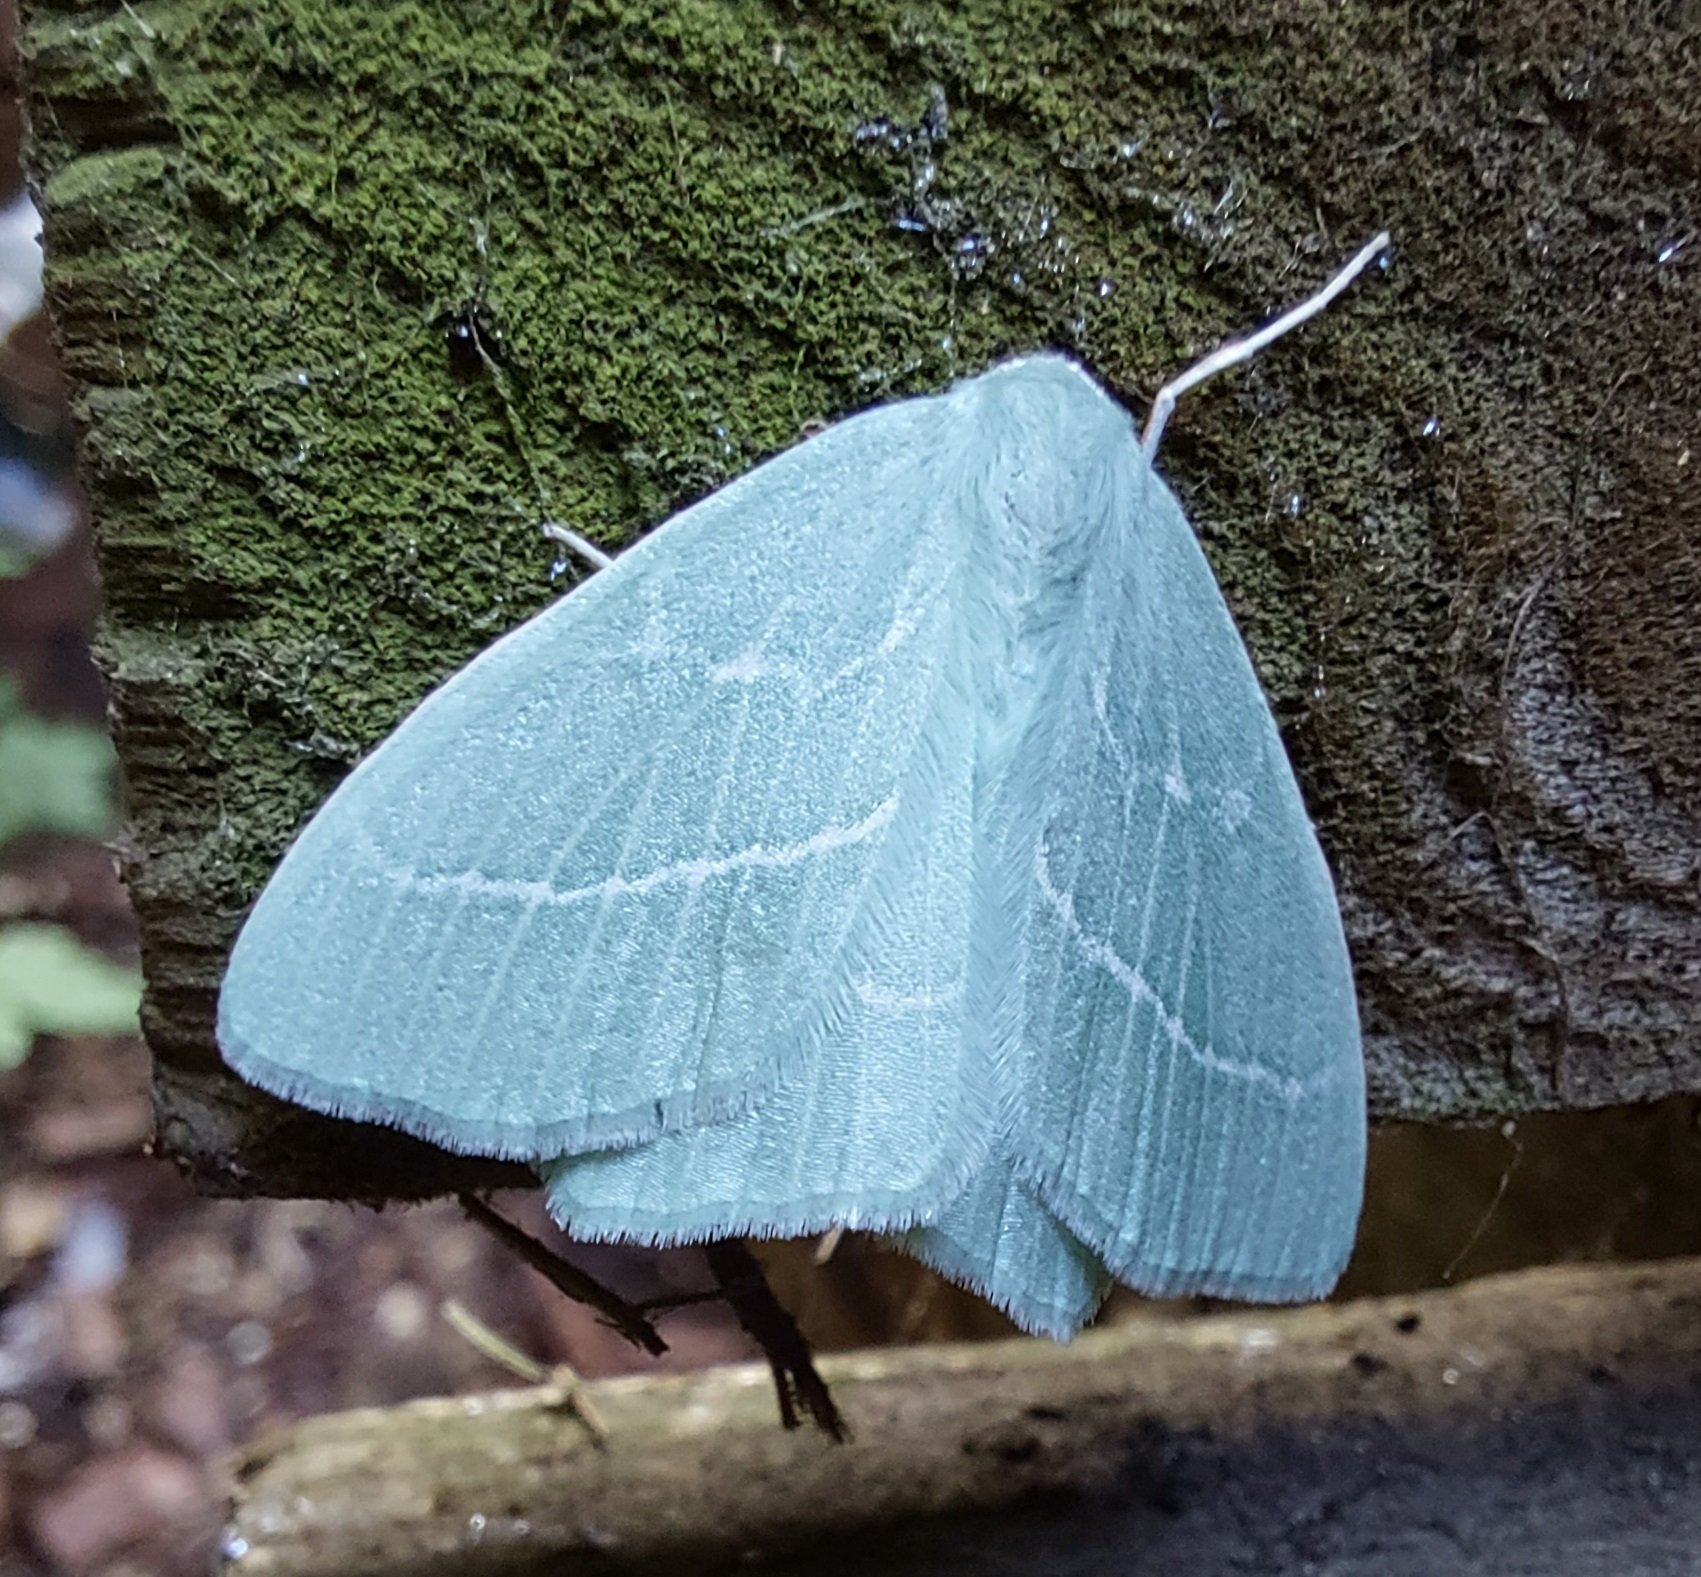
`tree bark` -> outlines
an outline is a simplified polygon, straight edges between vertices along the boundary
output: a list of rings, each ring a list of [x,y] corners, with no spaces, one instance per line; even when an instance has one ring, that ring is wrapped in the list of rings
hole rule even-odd
[[[1061,1577],[1128,1571],[1397,1572],[1407,1577],[1538,1572],[1553,1577],[1644,1577],[1691,1572],[1701,1540],[1701,1462],[1694,1423],[1701,1400],[1701,1261],[1642,1267],[1560,1268],[1486,1279],[1459,1289],[1280,1313],[1157,1314],[1059,1346],[1030,1341],[901,1349],[831,1359],[824,1367],[856,1435],[850,1446],[777,1430],[766,1368],[750,1364],[679,1377],[598,1381],[580,1392],[608,1432],[600,1446],[554,1387],[319,1417],[260,1444],[239,1467],[226,1570],[248,1577],[366,1577],[579,1572],[684,1577],[752,1564],[775,1577],[1046,1572]]]
[[[1073,349],[1136,407],[1181,364],[1298,295],[1379,225],[1398,239],[1393,270],[1246,370],[1185,404],[1163,453],[1264,677],[1340,884],[1361,992],[1374,1113],[1440,1120],[1637,1100],[1701,1087],[1701,507],[1692,412],[1701,377],[1701,249],[1688,241],[1701,153],[1682,109],[1701,98],[1701,64],[1684,7],[1600,0],[1414,10],[1364,4],[845,4],[805,10],[747,0],[366,4],[42,0],[28,30],[33,169],[46,209],[50,293],[81,418],[108,605],[100,643],[131,806],[124,866],[141,922],[162,1141],[211,1189],[405,1198],[493,1180],[502,1170],[284,1109],[228,1078],[211,1033],[217,983],[239,918],[295,829],[352,762],[465,657],[558,592],[536,523],[553,514],[615,546],[796,437],[803,424],[973,372],[1013,347]],[[503,373],[458,382],[444,338],[470,320]]]

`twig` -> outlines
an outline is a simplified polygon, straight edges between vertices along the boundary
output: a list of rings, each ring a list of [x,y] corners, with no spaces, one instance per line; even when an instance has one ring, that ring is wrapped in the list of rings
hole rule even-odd
[[[566,1296],[593,1309],[627,1340],[655,1357],[668,1351],[666,1342],[642,1311],[520,1229],[475,1195],[461,1192],[456,1198],[467,1215],[558,1288]]]
[[[1478,1244],[1508,1191],[1511,1179],[1523,1156],[1523,1147],[1517,1136],[1516,1121],[1508,1120],[1502,1125],[1501,1132],[1512,1148],[1512,1156],[1501,1172],[1498,1185],[1492,1198],[1465,1242],[1441,1272],[1440,1281],[1443,1285],[1450,1285],[1459,1266]]]
[[[646,1314],[667,1313],[684,1308],[725,1301],[727,1295],[724,1288],[718,1287],[688,1292],[671,1293],[642,1300],[635,1306]]]
[[[812,1353],[796,1322],[772,1292],[756,1258],[742,1242],[733,1240],[705,1244],[710,1268],[743,1329],[764,1352],[773,1375],[783,1426],[795,1430],[805,1413],[833,1440],[844,1443],[851,1435],[814,1363]]]
[[[561,1395],[564,1407],[578,1419],[599,1449],[606,1447],[609,1431],[606,1423],[585,1394],[583,1378],[569,1365],[562,1363],[546,1367],[506,1340],[456,1300],[444,1300],[440,1311],[444,1319],[459,1335],[484,1356],[529,1384],[553,1386]]]
[[[858,196],[828,207],[821,208],[803,216],[786,222],[765,226],[761,232],[764,238],[779,238],[795,234],[832,219],[850,214],[871,206],[871,198]]]
[[[812,1262],[817,1266],[823,1266],[830,1262],[843,1240],[846,1230],[842,1224],[836,1224],[819,1238],[812,1255]]]
[[[482,1355],[529,1384],[542,1384],[548,1379],[548,1371],[545,1366],[502,1337],[457,1300],[449,1299],[440,1304],[440,1312],[445,1322]]]

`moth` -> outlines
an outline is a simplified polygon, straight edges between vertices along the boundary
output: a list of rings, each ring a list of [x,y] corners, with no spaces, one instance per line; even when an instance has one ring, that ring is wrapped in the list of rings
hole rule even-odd
[[[1366,1094],[1351,969],[1333,885],[1269,708],[1202,551],[1152,458],[1175,395],[1315,312],[1388,245],[1379,235],[1324,291],[1165,388],[1142,439],[1125,409],[1073,360],[1047,352],[1009,360],[940,394],[893,401],[840,421],[692,505],[448,679],[349,775],[299,835],[241,929],[219,1002],[218,1042],[244,1079],[323,1112],[396,1126],[451,1150],[525,1160],[542,1174],[550,1213],[574,1237],[661,1244],[856,1228],[887,1234],[1033,1331],[1066,1338],[1091,1317],[1113,1279],[1149,1292],[1301,1301],[1329,1290],[1349,1256],[1362,1193]]]

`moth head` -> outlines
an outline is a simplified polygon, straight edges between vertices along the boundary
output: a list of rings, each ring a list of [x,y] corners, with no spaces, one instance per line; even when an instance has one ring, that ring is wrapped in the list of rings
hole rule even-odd
[[[1077,362],[1056,353],[1041,353],[1003,364],[954,388],[950,398],[960,401],[979,486],[992,518],[1005,520],[1018,541],[1006,545],[1049,555],[1090,547],[1128,485],[1131,471],[1146,470],[1130,415]]]

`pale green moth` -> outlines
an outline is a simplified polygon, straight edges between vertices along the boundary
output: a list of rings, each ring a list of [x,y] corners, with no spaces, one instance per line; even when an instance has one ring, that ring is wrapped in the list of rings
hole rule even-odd
[[[942,394],[890,403],[839,422],[680,513],[572,594],[498,641],[435,691],[333,794],[286,855],[238,937],[219,1004],[220,1047],[245,1079],[321,1111],[399,1126],[450,1149],[535,1163],[555,1219],[577,1237],[662,1243],[859,1228],[886,1233],[1038,1332],[1072,1335],[1117,1278],[1147,1291],[1303,1300],[1331,1287],[1351,1251],[1366,1145],[1363,1069],[1350,966],[1330,877],[1261,690],[1201,550],[1151,458],[1176,395],[1314,313],[1388,245],[1379,235],[1318,296],[1203,362],[1159,395],[1142,444],[1125,411],[1073,362],[1050,353],[1009,361]]]

